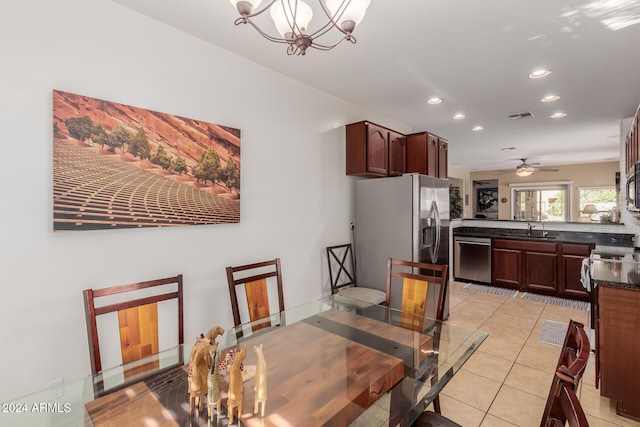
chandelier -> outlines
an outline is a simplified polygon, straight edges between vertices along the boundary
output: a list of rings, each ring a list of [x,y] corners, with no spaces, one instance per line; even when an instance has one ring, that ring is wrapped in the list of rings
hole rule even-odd
[[[330,50],[345,40],[355,44],[356,40],[352,33],[363,18],[371,0],[317,0],[328,21],[320,28],[311,33],[309,31],[309,24],[313,16],[312,8],[302,0],[271,0],[263,9],[257,9],[263,0],[229,0],[237,9],[241,17],[235,20],[235,25],[244,24],[249,24],[264,37],[273,42],[287,44],[287,55],[305,55],[307,49]],[[275,24],[275,28],[281,37],[275,37],[262,30],[253,19],[264,13],[269,8],[271,18]],[[316,40],[328,33],[334,28],[341,33],[338,41],[333,44],[321,44]]]

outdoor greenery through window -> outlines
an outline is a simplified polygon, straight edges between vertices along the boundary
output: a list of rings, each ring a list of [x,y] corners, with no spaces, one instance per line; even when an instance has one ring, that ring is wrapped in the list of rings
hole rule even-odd
[[[614,186],[606,187],[585,187],[579,188],[579,207],[581,214],[587,204],[594,204],[599,213],[593,214],[585,214],[591,216],[592,219],[599,220],[601,216],[610,214],[611,210],[617,206],[617,194]]]
[[[543,185],[511,188],[513,201],[512,210],[514,220],[533,221],[569,221],[570,215],[568,204],[570,197],[570,184],[554,184],[552,185]]]

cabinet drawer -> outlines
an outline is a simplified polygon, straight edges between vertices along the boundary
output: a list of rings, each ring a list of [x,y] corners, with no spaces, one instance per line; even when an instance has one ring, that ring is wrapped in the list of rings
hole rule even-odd
[[[591,251],[596,245],[580,244],[575,244],[561,243],[559,249],[562,254],[589,257],[591,253]]]
[[[535,252],[552,253],[556,253],[556,243],[550,242],[544,242],[530,241],[520,240],[498,239],[493,239],[493,247],[496,248],[509,249],[527,251]]]

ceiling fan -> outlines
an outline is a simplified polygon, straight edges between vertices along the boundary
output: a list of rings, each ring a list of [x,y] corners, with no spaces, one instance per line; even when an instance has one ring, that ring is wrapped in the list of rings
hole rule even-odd
[[[529,176],[535,172],[556,172],[559,170],[557,169],[541,168],[537,168],[526,162],[527,158],[521,158],[522,163],[517,166],[514,172],[519,176],[524,177]],[[511,173],[510,171],[505,173]]]

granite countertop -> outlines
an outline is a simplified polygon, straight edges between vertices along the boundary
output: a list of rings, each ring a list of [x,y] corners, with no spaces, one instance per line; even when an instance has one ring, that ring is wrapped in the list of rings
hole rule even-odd
[[[502,228],[486,227],[473,227],[463,226],[461,227],[453,228],[453,235],[463,237],[478,237],[523,240],[557,242],[567,243],[590,244],[609,246],[616,246],[633,248],[634,244],[633,240],[636,235],[625,233],[588,232],[582,231],[569,231],[549,230],[544,238],[543,231],[537,228],[532,230],[530,234],[527,229]]]
[[[597,285],[609,285],[636,289],[640,289],[640,252],[616,253],[607,254],[594,251],[590,257],[591,265],[591,280]]]

